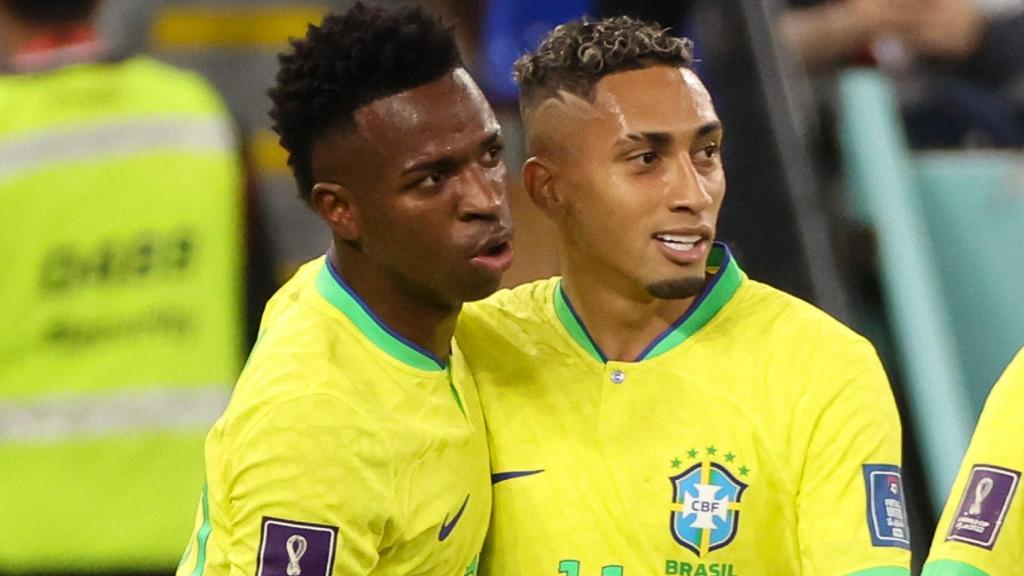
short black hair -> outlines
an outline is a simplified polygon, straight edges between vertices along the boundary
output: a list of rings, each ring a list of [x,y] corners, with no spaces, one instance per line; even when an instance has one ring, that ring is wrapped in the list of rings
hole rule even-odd
[[[520,89],[520,107],[525,110],[544,100],[564,91],[592,100],[595,85],[604,77],[612,73],[661,65],[691,68],[693,61],[693,44],[691,40],[674,36],[658,24],[624,16],[617,16],[600,20],[585,18],[571,21],[555,28],[542,41],[536,52],[527,54],[518,59],[514,67],[514,75]]]
[[[345,13],[327,15],[319,26],[310,25],[304,38],[291,40],[291,50],[278,56],[280,66],[275,85],[269,92],[273,105],[270,115],[281,145],[288,153],[288,160],[298,185],[300,197],[309,204],[313,182],[311,155],[315,141],[329,131],[352,127],[354,111],[371,102],[429,83],[462,66],[462,60],[451,28],[418,6],[406,6],[391,10],[367,6],[359,2]]]
[[[0,0],[3,5],[16,19],[37,24],[61,24],[82,21],[88,19],[93,13],[101,0]]]

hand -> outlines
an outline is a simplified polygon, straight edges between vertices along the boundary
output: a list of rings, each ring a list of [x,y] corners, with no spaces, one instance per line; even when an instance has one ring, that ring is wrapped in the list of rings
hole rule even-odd
[[[915,24],[899,36],[910,49],[920,55],[957,60],[962,60],[968,57],[975,51],[982,40],[987,22],[972,0],[918,0],[921,5]]]

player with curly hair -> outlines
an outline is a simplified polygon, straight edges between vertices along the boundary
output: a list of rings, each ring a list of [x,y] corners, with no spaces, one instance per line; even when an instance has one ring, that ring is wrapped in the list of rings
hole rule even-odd
[[[357,5],[344,14],[328,16],[281,56],[271,113],[303,199],[326,223],[334,240],[325,256],[305,265],[268,303],[256,344],[225,412],[208,435],[206,449],[207,486],[201,498],[194,534],[178,574],[330,575],[473,574],[491,511],[488,454],[479,400],[461,352],[451,342],[461,303],[491,295],[511,260],[510,228],[500,127],[484,96],[463,67],[451,31],[417,7],[390,11]]]
[[[872,345],[813,306],[747,277],[728,248],[714,239],[726,186],[720,151],[724,131],[707,90],[692,69],[692,44],[651,23],[620,17],[601,21],[581,20],[560,26],[515,66],[530,157],[523,169],[524,185],[534,203],[556,224],[562,277],[534,282],[465,307],[456,335],[477,381],[491,445],[494,514],[481,565],[487,575],[615,576],[908,575],[910,554],[900,470],[900,423],[891,391]]]

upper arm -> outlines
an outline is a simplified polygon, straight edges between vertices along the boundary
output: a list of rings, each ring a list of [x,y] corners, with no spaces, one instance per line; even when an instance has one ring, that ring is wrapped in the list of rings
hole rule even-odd
[[[323,574],[331,564],[334,576],[366,575],[377,562],[387,524],[397,511],[392,490],[389,450],[372,422],[339,399],[323,394],[299,397],[277,405],[255,422],[229,450],[225,514],[230,536],[227,545],[232,574],[255,575],[261,563],[266,573],[271,564],[285,570],[290,562],[299,561],[303,572]]]
[[[873,348],[862,340],[834,348],[808,383],[819,396],[812,413],[802,417],[812,419],[797,496],[800,548],[804,574],[847,574],[886,567],[910,568],[909,539],[901,477],[901,431],[899,418],[888,381]]]
[[[1021,476],[1024,471],[1024,451],[1021,447],[1021,440],[1024,436],[1024,419],[1020,415],[1024,400],[1024,351],[1023,349],[990,393],[938,525],[925,573],[930,576],[944,574],[976,574],[979,568],[994,574],[1013,573],[1024,563],[1024,499],[1021,495]]]

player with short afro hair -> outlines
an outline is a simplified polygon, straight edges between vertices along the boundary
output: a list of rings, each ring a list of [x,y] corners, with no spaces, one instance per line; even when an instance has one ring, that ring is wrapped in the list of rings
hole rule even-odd
[[[343,15],[328,15],[319,26],[310,25],[304,38],[291,40],[292,51],[279,56],[280,67],[275,86],[268,92],[274,104],[270,114],[281,145],[288,153],[288,160],[298,185],[300,197],[309,205],[314,181],[311,158],[314,143],[329,131],[350,128],[353,123],[353,113],[370,102],[414,88],[438,79],[463,65],[452,29],[420,7],[411,6],[389,11],[358,3]]]

